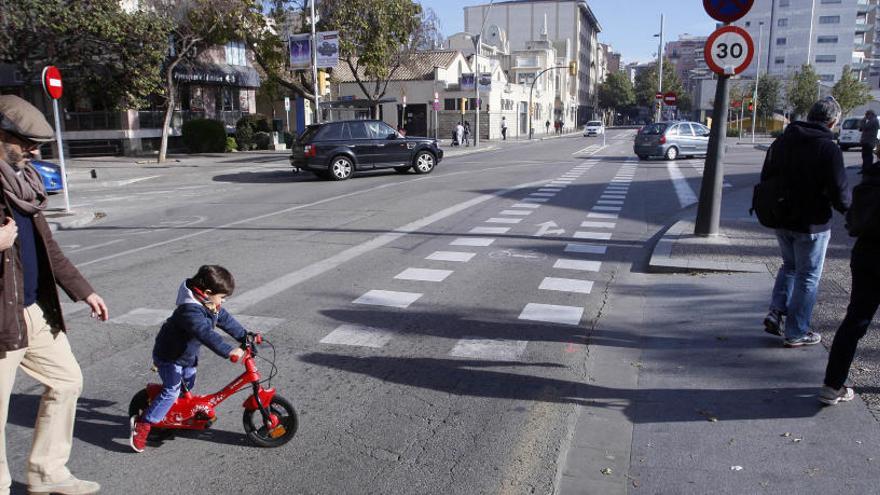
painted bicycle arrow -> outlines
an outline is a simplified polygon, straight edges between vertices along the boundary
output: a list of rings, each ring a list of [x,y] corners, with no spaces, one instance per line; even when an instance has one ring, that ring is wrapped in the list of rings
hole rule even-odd
[[[537,237],[541,237],[547,235],[561,235],[565,233],[564,229],[559,228],[558,224],[552,221],[548,221],[537,225],[539,229],[533,236]]]

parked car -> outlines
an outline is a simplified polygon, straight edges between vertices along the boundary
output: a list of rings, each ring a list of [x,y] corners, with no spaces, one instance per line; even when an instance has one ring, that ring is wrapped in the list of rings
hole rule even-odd
[[[436,140],[424,137],[404,136],[384,122],[377,120],[349,120],[310,125],[293,145],[290,161],[294,168],[307,170],[322,178],[330,180],[346,180],[356,171],[385,168],[391,168],[400,173],[405,173],[411,169],[420,174],[429,174],[443,158],[443,152]]]
[[[50,194],[54,194],[63,191],[63,185],[60,166],[54,163],[40,160],[32,160],[31,163],[40,175],[46,190]]]
[[[583,135],[586,137],[591,136],[597,136],[605,133],[605,127],[603,123],[599,121],[589,121],[585,126]]]
[[[838,138],[838,144],[842,151],[846,151],[851,148],[861,148],[861,132],[859,128],[862,118],[848,118],[843,121],[840,127]],[[878,131],[878,138],[880,138],[880,131]]]
[[[706,155],[708,148],[709,128],[697,122],[660,122],[645,125],[636,135],[634,145],[634,151],[641,161],[653,157],[662,157],[668,160],[674,160],[680,156],[689,156]]]

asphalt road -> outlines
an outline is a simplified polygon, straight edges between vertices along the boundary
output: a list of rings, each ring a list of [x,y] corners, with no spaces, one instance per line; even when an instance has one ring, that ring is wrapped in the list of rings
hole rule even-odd
[[[108,217],[85,228],[57,232],[57,241],[109,303],[112,319],[107,324],[90,321],[83,305],[67,308],[71,339],[85,376],[71,468],[77,476],[102,482],[106,493],[552,493],[560,474],[578,400],[570,394],[586,377],[585,336],[603,314],[609,288],[634,264],[644,264],[652,236],[682,208],[690,190],[698,190],[701,160],[678,160],[673,173],[663,160],[638,164],[631,156],[631,131],[610,132],[606,148],[595,138],[570,137],[444,160],[431,175],[365,173],[341,183],[292,174],[282,157],[244,163],[235,156],[199,166],[159,169],[146,180],[76,191],[74,207],[106,210]],[[278,449],[257,449],[246,442],[240,421],[242,395],[223,402],[213,430],[180,433],[136,456],[127,446],[129,397],[157,376],[149,371],[151,345],[161,321],[171,313],[178,285],[204,263],[224,264],[236,275],[237,288],[227,307],[248,326],[263,333],[276,345],[279,373],[272,383],[300,412],[300,430],[292,442]],[[20,375],[10,414],[7,442],[16,491],[23,493],[23,472],[40,388]],[[197,391],[216,391],[242,370],[203,349]],[[732,187],[749,187],[750,175],[729,178]]]

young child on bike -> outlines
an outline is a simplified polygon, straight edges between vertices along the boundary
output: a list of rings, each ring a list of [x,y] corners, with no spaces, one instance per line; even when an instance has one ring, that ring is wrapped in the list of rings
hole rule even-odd
[[[175,310],[162,326],[155,340],[152,357],[164,387],[139,418],[132,418],[130,444],[134,451],[143,452],[152,425],[162,421],[178,397],[183,381],[189,390],[194,386],[200,348],[203,343],[223,359],[233,356],[240,358],[245,354],[243,350],[224,341],[220,334],[214,331],[215,325],[240,342],[245,342],[247,332],[221,305],[225,298],[232,294],[235,285],[234,278],[228,270],[218,265],[205,265],[200,267],[196,275],[182,283],[178,291]]]

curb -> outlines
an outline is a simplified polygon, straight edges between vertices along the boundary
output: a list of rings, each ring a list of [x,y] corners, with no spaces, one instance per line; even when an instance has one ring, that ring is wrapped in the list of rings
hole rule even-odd
[[[655,273],[678,273],[711,272],[763,273],[767,271],[766,266],[760,263],[697,260],[681,257],[671,257],[672,249],[675,244],[685,238],[695,238],[693,234],[687,233],[693,231],[694,222],[690,220],[679,220],[670,226],[655,245],[648,264],[648,271]],[[717,244],[726,242],[724,236],[701,238],[700,244]]]

